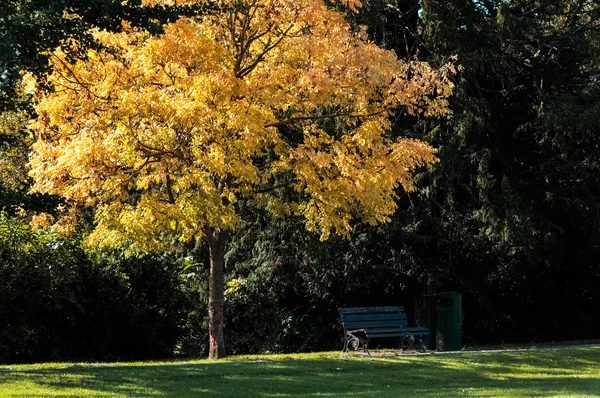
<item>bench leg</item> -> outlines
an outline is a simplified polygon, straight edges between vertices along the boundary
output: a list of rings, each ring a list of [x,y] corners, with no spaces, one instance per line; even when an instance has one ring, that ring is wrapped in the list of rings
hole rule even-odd
[[[368,349],[368,338],[362,338],[357,336],[350,332],[345,333],[344,341],[343,354],[347,354],[349,346],[352,346],[354,352],[362,347],[364,352],[370,356]]]
[[[404,349],[403,343],[404,337],[400,337],[397,341],[397,345],[398,353],[401,354],[403,353]]]
[[[409,349],[415,346],[415,336],[411,335],[405,335],[400,338],[400,346],[402,350],[406,348],[407,349]]]

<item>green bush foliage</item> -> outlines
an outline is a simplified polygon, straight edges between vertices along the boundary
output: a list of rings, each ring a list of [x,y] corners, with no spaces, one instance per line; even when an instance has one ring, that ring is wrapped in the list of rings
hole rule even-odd
[[[101,360],[133,358],[153,358],[170,356],[182,331],[190,305],[180,280],[177,266],[168,258],[137,258],[121,259],[117,256],[100,258],[85,252],[76,240],[60,240],[45,232],[33,232],[22,219],[8,217],[0,212],[0,344],[0,362],[20,362],[50,360]]]

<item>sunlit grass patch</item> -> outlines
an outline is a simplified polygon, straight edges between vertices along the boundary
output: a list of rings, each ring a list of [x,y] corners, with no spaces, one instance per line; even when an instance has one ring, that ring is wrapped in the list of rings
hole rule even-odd
[[[337,352],[285,355],[239,356],[216,362],[206,360],[99,364],[47,364],[0,366],[0,397],[149,397],[153,396],[184,397],[194,396],[237,397],[368,397],[372,396],[391,397],[593,397],[600,396],[600,347],[547,349],[531,351],[481,353],[469,352],[448,355],[362,356],[358,355],[342,356]]]

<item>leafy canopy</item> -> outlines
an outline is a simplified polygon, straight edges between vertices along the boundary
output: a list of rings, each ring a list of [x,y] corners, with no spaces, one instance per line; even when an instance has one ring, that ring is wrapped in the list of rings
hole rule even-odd
[[[72,62],[60,48],[51,54],[52,73],[46,79],[53,91],[40,94],[37,103],[37,138],[31,159],[31,174],[36,182],[33,190],[61,195],[74,204],[80,203],[94,208],[96,227],[87,242],[103,246],[127,246],[131,252],[160,251],[173,242],[195,240],[214,230],[233,230],[240,225],[240,200],[268,208],[274,216],[297,215],[305,217],[307,229],[320,231],[324,240],[331,232],[348,234],[353,217],[372,224],[386,221],[395,209],[395,188],[413,189],[412,173],[415,168],[435,162],[434,148],[412,139],[391,140],[386,134],[391,128],[390,117],[396,110],[436,117],[447,115],[447,99],[453,86],[447,78],[452,66],[436,70],[425,63],[401,61],[392,53],[369,42],[364,31],[353,32],[341,13],[329,9],[322,0],[221,1],[222,11],[195,18],[183,18],[165,27],[165,33],[155,37],[144,31],[125,28],[122,33],[92,32],[105,49],[91,49]],[[28,75],[23,84],[33,92],[36,81]],[[286,187],[294,188],[291,195],[276,194]],[[357,1],[346,4],[357,8]]]

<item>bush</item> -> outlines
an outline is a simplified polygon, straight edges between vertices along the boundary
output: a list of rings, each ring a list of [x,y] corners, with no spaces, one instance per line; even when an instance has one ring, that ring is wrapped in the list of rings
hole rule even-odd
[[[0,362],[23,362],[57,360],[91,360],[142,359],[172,356],[177,341],[181,336],[191,304],[179,278],[179,267],[173,259],[153,257],[123,259],[117,256],[93,256],[86,252],[76,240],[59,240],[45,232],[33,232],[23,220],[0,213],[0,335]]]

